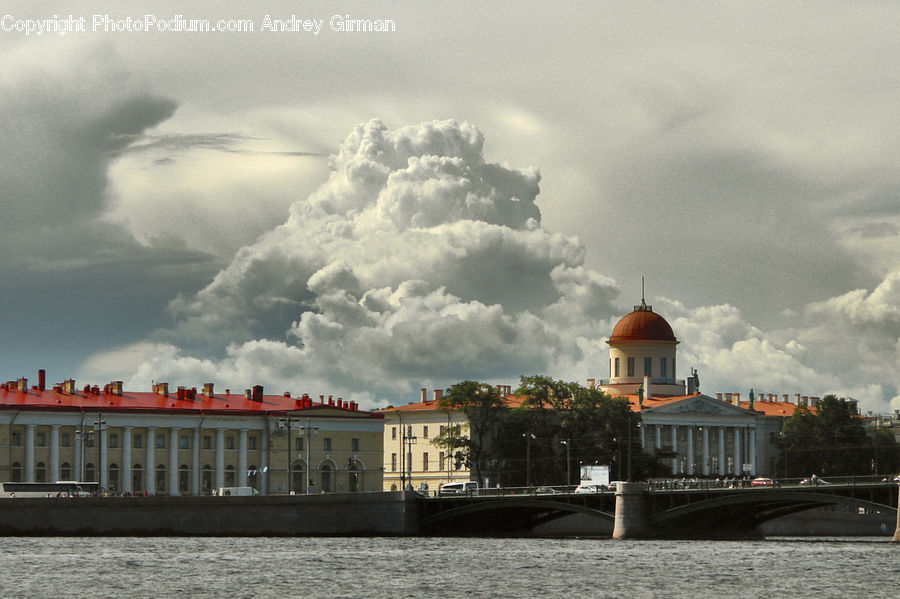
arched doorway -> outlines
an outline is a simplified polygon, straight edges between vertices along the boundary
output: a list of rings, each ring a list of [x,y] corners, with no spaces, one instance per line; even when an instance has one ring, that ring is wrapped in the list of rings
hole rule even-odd
[[[296,494],[303,494],[306,490],[306,473],[305,462],[298,460],[291,465],[291,475],[289,483],[289,491]]]
[[[348,467],[348,492],[359,492],[362,488],[362,477],[361,466],[358,461],[352,460]]]
[[[132,471],[132,492],[136,494],[141,493],[144,488],[144,475],[143,468],[141,464],[134,464]]]
[[[334,470],[332,464],[326,463],[321,465],[320,469],[321,475],[321,489],[323,493],[333,492],[333,474]]]

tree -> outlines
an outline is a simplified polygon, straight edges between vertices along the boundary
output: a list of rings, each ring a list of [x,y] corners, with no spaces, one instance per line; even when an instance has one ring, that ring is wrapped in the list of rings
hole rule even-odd
[[[451,386],[450,390],[438,401],[438,407],[447,410],[460,410],[466,417],[469,424],[469,434],[468,438],[457,435],[461,447],[465,448],[466,463],[475,469],[476,480],[483,482],[483,474],[486,468],[490,443],[502,414],[506,409],[505,404],[498,390],[492,386],[474,381],[467,380]]]

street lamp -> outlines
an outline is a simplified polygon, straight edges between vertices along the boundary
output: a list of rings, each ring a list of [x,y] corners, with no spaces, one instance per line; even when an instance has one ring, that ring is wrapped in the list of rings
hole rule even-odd
[[[103,439],[102,432],[105,430],[106,422],[102,420],[102,411],[97,415],[97,419],[94,423],[94,429],[98,434],[98,481],[100,488],[101,493],[106,486],[106,474],[103,461]]]
[[[534,434],[530,433],[526,433],[521,436],[526,437],[526,486],[531,488],[530,461],[530,450],[531,440],[536,438]]]
[[[403,435],[402,443],[404,456],[406,456],[406,480],[403,489],[412,488],[412,445],[417,444],[417,438],[413,433],[412,425],[409,425],[405,435]],[[403,472],[401,475],[401,484],[404,484]]]
[[[306,494],[310,493],[309,485],[311,480],[311,437],[314,431],[316,435],[318,435],[319,427],[318,425],[311,425],[311,418],[307,417],[306,425],[300,425],[299,430],[302,432],[306,432],[307,473],[306,480]]]
[[[571,486],[570,467],[571,464],[570,459],[570,439],[560,441],[560,443],[566,446],[566,467],[567,477],[566,481],[567,487]]]
[[[290,412],[286,412],[287,416],[278,419],[279,428],[287,428],[287,437],[286,448],[287,452],[286,465],[286,491],[289,495],[291,491],[291,451],[290,447],[291,443],[291,424],[302,422],[299,418],[290,418]]]

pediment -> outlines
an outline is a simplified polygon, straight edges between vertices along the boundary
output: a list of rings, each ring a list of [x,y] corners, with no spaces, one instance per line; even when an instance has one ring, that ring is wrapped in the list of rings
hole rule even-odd
[[[733,405],[704,395],[689,397],[679,401],[652,408],[652,413],[663,414],[696,414],[703,415],[748,416],[748,410]]]

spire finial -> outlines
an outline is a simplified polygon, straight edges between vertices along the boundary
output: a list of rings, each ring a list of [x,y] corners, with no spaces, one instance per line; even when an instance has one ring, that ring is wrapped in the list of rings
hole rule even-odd
[[[645,304],[645,292],[644,277],[642,274],[642,304]]]

